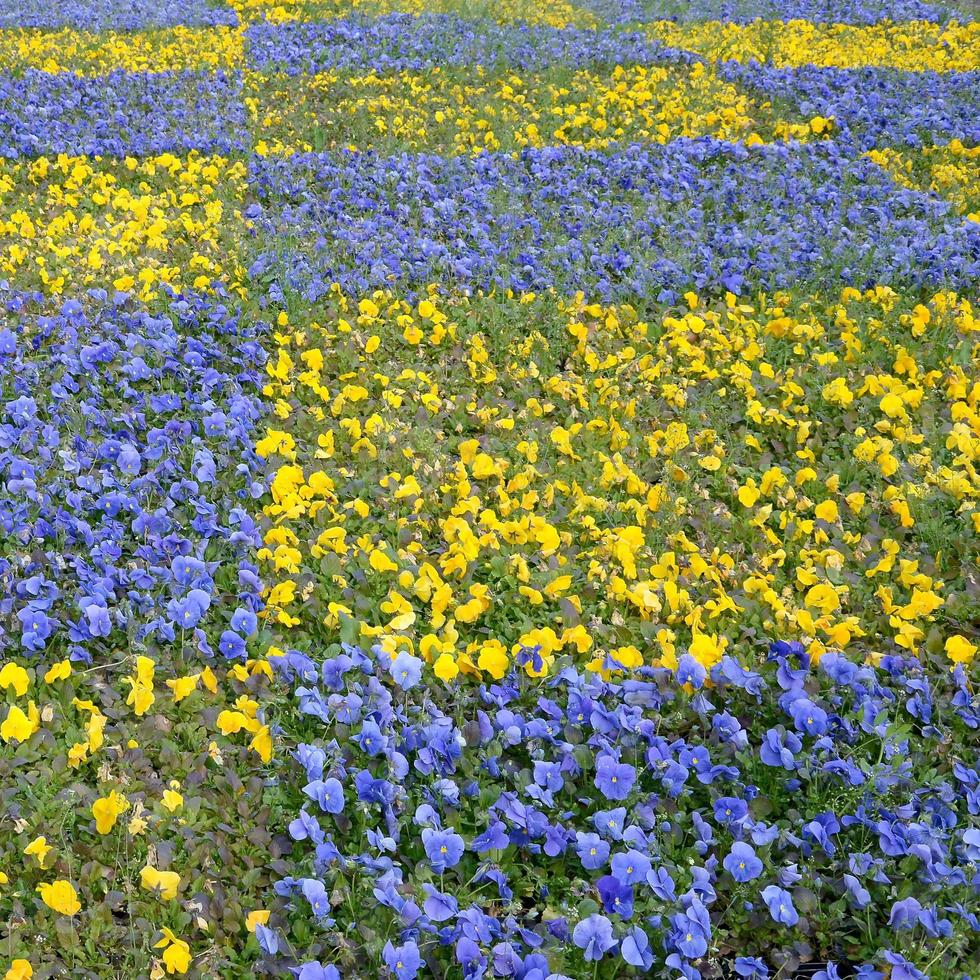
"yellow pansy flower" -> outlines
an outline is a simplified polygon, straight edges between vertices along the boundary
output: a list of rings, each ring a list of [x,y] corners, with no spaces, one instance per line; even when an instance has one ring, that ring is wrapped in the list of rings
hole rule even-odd
[[[141,871],[141,884],[143,888],[158,893],[160,898],[164,900],[171,900],[175,898],[181,881],[179,874],[171,871],[161,871],[148,864]]]
[[[34,856],[37,860],[39,865],[42,869],[48,866],[47,858],[52,850],[52,846],[48,845],[45,836],[38,836],[28,844],[23,853],[27,856]]]
[[[33,701],[30,701],[26,714],[18,705],[12,705],[8,710],[6,717],[0,727],[0,736],[7,744],[12,741],[25,742],[40,728],[40,715]]]
[[[64,680],[71,676],[72,672],[71,660],[66,659],[61,661],[54,663],[44,675],[44,681],[49,684],[59,680]]]
[[[122,795],[113,790],[107,796],[98,799],[92,804],[91,811],[96,823],[97,832],[101,835],[105,835],[111,832],[116,823],[119,816],[129,808],[128,800]]]
[[[174,702],[178,703],[190,695],[197,687],[200,678],[200,674],[194,674],[166,680],[166,685],[170,688],[173,693]]]
[[[457,677],[460,671],[458,666],[454,657],[447,653],[443,653],[438,657],[433,666],[434,672],[439,679],[447,683],[451,681]]]
[[[174,788],[169,788],[163,792],[161,800],[163,807],[173,814],[184,806],[184,799],[181,793]]]
[[[169,928],[163,927],[161,940],[154,944],[154,948],[163,950],[163,961],[168,974],[185,974],[189,968],[192,961],[189,944],[175,935]]]
[[[267,925],[271,914],[269,910],[258,909],[260,910],[254,910],[248,914],[245,925],[249,932],[255,932],[256,925]]]
[[[955,664],[969,664],[974,658],[978,649],[977,645],[971,642],[961,635],[957,634],[948,638],[945,643],[945,651],[948,658]]]
[[[268,725],[263,725],[258,728],[249,744],[249,749],[257,753],[263,763],[268,764],[271,760],[273,752],[273,743],[270,729]]]
[[[40,884],[37,889],[44,904],[61,915],[70,916],[76,915],[81,909],[76,890],[68,880],[58,880],[53,882]]]
[[[26,670],[16,663],[7,662],[0,671],[0,687],[5,689],[13,687],[15,694],[20,697],[26,694],[30,684],[30,677]]]
[[[146,656],[138,656],[136,662],[136,676],[128,676],[123,679],[130,684],[130,690],[126,703],[132,706],[136,715],[141,717],[152,706],[155,701],[153,686],[155,667],[154,661]]]

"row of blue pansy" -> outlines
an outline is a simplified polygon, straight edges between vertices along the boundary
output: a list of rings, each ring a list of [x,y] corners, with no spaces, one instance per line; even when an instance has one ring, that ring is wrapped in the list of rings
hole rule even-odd
[[[29,70],[0,73],[0,156],[15,157],[66,152],[118,156],[197,150],[226,152],[247,150],[253,143],[244,102],[243,76],[238,72],[115,73],[92,77]],[[667,49],[637,33],[592,32],[509,25],[481,34],[468,22],[449,17],[409,18],[397,15],[376,20],[345,20],[321,24],[258,25],[250,30],[249,65],[257,70],[293,73],[330,70],[375,71],[413,70],[481,64],[491,69],[518,66],[529,72],[556,66],[607,70],[618,64],[686,64],[698,59],[691,54]],[[974,145],[980,138],[980,72],[905,72],[892,69],[776,68],[723,63],[719,73],[761,102],[775,102],[786,117],[806,121],[817,115],[835,119],[835,140],[856,151],[878,146],[918,146],[958,139]]]
[[[710,674],[686,653],[677,672],[649,668],[607,681],[566,665],[544,683],[530,682],[519,664],[500,683],[449,690],[424,683],[420,659],[343,647],[319,665],[296,651],[275,659],[278,672],[292,686],[301,719],[285,735],[295,740],[295,780],[305,784],[289,833],[306,858],[306,874],[279,882],[282,906],[258,934],[265,953],[303,978],[386,974],[404,980],[423,974],[539,979],[642,974],[700,979],[702,967],[726,963],[731,975],[747,978],[793,975],[805,961],[824,960],[818,977],[900,978],[959,977],[969,968],[980,925],[973,910],[980,890],[980,777],[974,765],[980,701],[960,667],[953,673],[890,656],[874,669],[830,653],[813,667],[798,644],[776,643],[762,669],[748,670],[728,655]]]
[[[321,154],[255,161],[250,178],[255,201],[245,213],[265,236],[266,248],[250,269],[276,302],[292,290],[314,301],[336,283],[358,292],[391,285],[410,291],[436,281],[448,286],[585,291],[598,297],[671,301],[688,288],[741,292],[806,283],[815,288],[851,284],[863,289],[876,283],[972,288],[980,279],[980,225],[957,215],[946,201],[898,187],[868,159],[854,158],[833,143],[747,148],[718,140],[702,139],[593,152],[568,147],[454,158],[425,155]],[[277,236],[286,227],[291,232],[288,241]]]
[[[252,516],[265,487],[261,464],[254,452],[255,428],[264,410],[260,395],[263,349],[235,312],[218,297],[176,299],[152,312],[125,296],[94,292],[51,311],[49,304],[23,294],[5,292],[0,342],[0,656],[95,661],[120,649],[152,653],[158,647],[175,648],[192,660],[217,656],[242,660],[247,637],[256,631],[261,588],[253,558],[262,538]]]
[[[576,0],[575,6],[592,12],[604,22],[613,24],[665,19],[691,21],[719,19],[734,22],[744,22],[759,18],[770,20],[804,19],[817,22],[870,23],[883,21],[970,19],[969,8],[926,3],[921,0],[796,0],[790,3],[771,0],[694,0]],[[193,0],[179,3],[173,0],[137,4],[132,0],[69,0],[55,4],[40,0],[10,0],[0,11],[0,27],[9,28],[23,27],[49,29],[68,27],[93,31],[110,30],[141,30],[181,25],[209,26],[237,23],[234,9],[220,0]],[[312,0],[303,12],[307,16],[317,17],[318,5]]]

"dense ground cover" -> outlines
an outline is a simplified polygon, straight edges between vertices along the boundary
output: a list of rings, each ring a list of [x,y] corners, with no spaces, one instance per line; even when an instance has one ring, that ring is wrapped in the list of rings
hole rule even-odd
[[[615,0],[195,0],[191,3],[18,0],[0,10],[0,956],[7,980],[48,977],[567,978],[960,979],[980,975],[980,694],[977,690],[980,409],[980,37],[968,3]]]

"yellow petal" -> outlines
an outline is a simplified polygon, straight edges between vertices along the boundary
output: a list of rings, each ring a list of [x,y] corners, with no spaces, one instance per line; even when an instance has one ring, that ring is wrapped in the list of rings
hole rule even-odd
[[[24,696],[27,692],[30,682],[30,678],[28,672],[21,666],[10,661],[0,669],[0,687],[5,688],[13,687],[15,692],[18,697]]]
[[[47,844],[45,836],[40,836],[36,838],[25,848],[23,853],[27,856],[34,856],[37,860],[40,866],[44,868],[47,857],[53,848]]]
[[[162,804],[169,812],[174,813],[183,806],[184,802],[183,796],[179,792],[169,789],[164,791],[162,798]]]
[[[49,684],[55,681],[67,679],[72,673],[72,668],[70,660],[65,659],[54,664],[51,667],[44,675],[44,681]]]
[[[0,727],[0,737],[4,742],[9,743],[13,740],[20,742],[25,742],[39,729],[39,720],[35,723],[18,705],[12,705],[9,710],[6,718]]]
[[[216,720],[216,724],[220,732],[224,735],[230,735],[238,732],[248,724],[248,717],[239,711],[223,710],[218,716]]]
[[[273,745],[270,731],[268,725],[263,725],[258,730],[249,745],[249,749],[256,752],[264,763],[268,763],[271,761]]]
[[[4,980],[30,980],[33,976],[33,969],[29,961],[25,959],[19,958],[12,961],[11,967],[7,971],[4,976]]]
[[[260,910],[250,912],[246,920],[246,927],[249,932],[255,932],[256,925],[260,924],[265,925],[267,924],[271,914],[269,910]]]
[[[191,962],[190,947],[184,940],[176,940],[168,946],[163,955],[163,961],[168,973],[173,974],[185,974],[189,968]]]
[[[81,910],[81,906],[74,888],[68,880],[58,880],[54,882],[41,884],[38,888],[42,900],[48,907],[62,915],[73,916]]]
[[[196,688],[201,675],[199,674],[190,675],[167,680],[166,685],[172,690],[175,703],[178,703],[191,694]]]
[[[148,890],[158,892],[161,899],[166,900],[171,900],[175,898],[180,884],[180,876],[175,872],[159,870],[147,864],[141,871],[141,886]]]
[[[434,671],[437,677],[447,683],[453,680],[459,673],[459,668],[454,658],[449,654],[444,653],[439,656],[434,665]]]
[[[105,835],[111,832],[116,823],[119,816],[128,809],[129,804],[125,797],[113,790],[108,796],[96,800],[93,804],[91,810],[96,823],[97,832],[101,835]]]
[[[955,663],[961,663],[965,664],[972,661],[977,651],[978,647],[961,635],[957,634],[948,638],[945,643],[945,651],[949,659]]]

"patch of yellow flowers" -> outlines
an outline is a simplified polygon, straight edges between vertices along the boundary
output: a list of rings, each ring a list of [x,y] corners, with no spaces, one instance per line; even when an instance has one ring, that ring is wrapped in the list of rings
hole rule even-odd
[[[817,302],[785,294],[707,306],[690,293],[682,307],[646,320],[629,306],[606,306],[548,296],[448,297],[434,289],[412,304],[383,291],[355,300],[335,290],[312,322],[279,314],[265,392],[278,419],[256,446],[271,472],[263,564],[269,617],[284,631],[300,625],[312,643],[346,625],[367,641],[420,653],[446,681],[462,672],[500,677],[520,646],[540,646],[546,672],[556,655],[569,652],[597,669],[675,662],[677,648],[689,648],[706,664],[716,663],[728,643],[753,636],[801,638],[814,656],[834,647],[874,657],[894,645],[908,651],[941,646],[974,605],[964,581],[980,536],[980,386],[976,382],[979,321],[966,298],[942,291],[922,305],[882,288]]]
[[[811,64],[823,67],[857,68],[869,66],[916,71],[968,71],[980,68],[980,23],[885,22],[868,26],[813,23],[805,20],[773,21],[758,20],[747,24],[714,21],[683,24],[666,21],[655,22],[647,27],[651,36],[671,46],[697,52],[712,60],[757,61],[781,67],[798,67]]]
[[[55,31],[32,29],[0,29],[0,70],[33,68],[52,73],[69,71],[85,75],[103,75],[116,70],[157,72],[187,70],[226,70],[240,67],[243,61],[244,39],[241,29],[228,27],[194,28],[178,26],[170,28],[135,32],[113,31],[94,33],[66,28]]]
[[[194,153],[184,156],[169,154],[115,161],[63,155],[26,160],[0,160],[0,276],[25,289],[39,289],[50,295],[96,286],[136,292],[144,301],[159,296],[162,284],[206,289],[217,279],[240,292],[245,272],[228,243],[240,219],[240,209],[231,210],[226,202],[244,200],[246,169],[244,162]]]
[[[266,660],[232,665],[223,680],[210,667],[160,683],[153,658],[138,656],[121,686],[130,690],[125,703],[133,715],[118,712],[119,694],[111,690],[100,706],[80,696],[90,670],[77,674],[69,660],[51,664],[45,672],[10,660],[0,668],[0,740],[5,752],[33,751],[40,745],[53,762],[52,773],[70,772],[73,785],[64,795],[62,826],[71,819],[73,834],[54,839],[55,825],[45,835],[43,819],[22,808],[13,824],[15,851],[4,851],[0,885],[15,896],[23,896],[25,885],[33,889],[42,904],[59,916],[72,917],[89,911],[81,901],[85,888],[103,898],[93,880],[129,887],[117,876],[131,873],[130,863],[117,867],[109,850],[99,859],[106,863],[106,875],[74,882],[62,875],[80,866],[69,840],[88,840],[85,860],[92,860],[92,840],[117,835],[126,840],[125,849],[144,855],[137,866],[140,888],[163,904],[176,901],[182,884],[200,872],[159,866],[158,845],[176,835],[188,811],[180,780],[161,781],[148,765],[147,756],[127,758],[127,753],[141,750],[138,742],[129,736],[141,731],[133,719],[145,719],[152,708],[157,731],[169,732],[176,707],[196,693],[191,710],[200,712],[205,747],[196,746],[193,754],[200,768],[209,763],[219,770],[224,765],[221,743],[243,731],[252,735],[247,751],[259,762],[268,763],[272,756],[272,737],[257,700],[241,690],[256,676],[272,677]],[[187,973],[192,961],[190,943],[161,926],[162,938],[154,944],[162,955],[155,975]],[[8,861],[19,850],[23,867],[15,871]],[[21,975],[33,975],[29,961],[18,960]],[[65,748],[79,728],[86,737]],[[254,931],[253,915],[242,926]],[[85,782],[92,782],[95,790],[79,790]],[[108,691],[112,684],[101,683],[96,689]],[[86,805],[77,806],[80,791]],[[43,742],[34,739],[43,729]]]
[[[391,13],[405,13],[417,16],[423,14],[454,14],[469,18],[485,18],[501,23],[521,21],[558,28],[575,27],[590,29],[599,26],[598,17],[567,0],[550,0],[546,4],[536,0],[227,0],[243,21],[265,19],[273,23],[300,20],[319,20],[344,17],[356,13],[378,16]]]
[[[966,215],[969,220],[980,223],[980,146],[968,147],[956,138],[944,146],[930,146],[914,151],[908,151],[886,148],[869,151],[867,155],[873,162],[885,169],[896,182],[908,188],[933,192],[951,201],[959,213]]]
[[[334,72],[290,78],[252,74],[248,77],[246,102],[260,155],[337,148],[383,151],[387,147],[458,154],[559,145],[602,149],[617,141],[649,141],[661,143],[682,137],[714,136],[721,139],[763,142],[755,129],[770,130],[769,123],[746,96],[700,63],[690,66],[618,67],[607,75],[586,71],[532,74],[493,74],[479,68],[466,72],[435,69],[426,73],[348,75]]]

